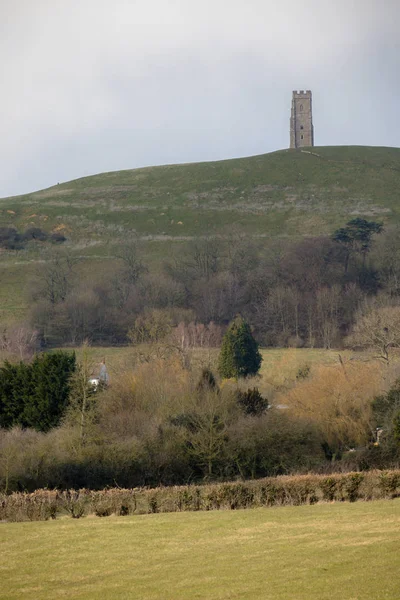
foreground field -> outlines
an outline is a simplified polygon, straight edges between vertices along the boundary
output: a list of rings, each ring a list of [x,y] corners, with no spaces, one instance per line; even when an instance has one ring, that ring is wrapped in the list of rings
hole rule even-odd
[[[332,600],[362,600],[366,598],[396,600],[400,597],[400,504],[398,500],[262,509],[223,512],[163,514],[104,519],[92,518],[32,523],[1,524],[0,539],[2,549],[0,598],[7,600],[30,598],[50,599],[56,597],[79,599],[191,600],[195,599]]]

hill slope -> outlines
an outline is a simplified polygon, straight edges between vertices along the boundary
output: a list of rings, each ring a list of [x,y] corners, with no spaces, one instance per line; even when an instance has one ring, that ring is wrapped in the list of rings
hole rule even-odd
[[[61,231],[67,236],[70,249],[91,258],[111,257],[115,252],[114,245],[123,243],[129,233],[135,231],[145,242],[149,260],[157,263],[173,243],[208,234],[225,234],[233,224],[249,234],[263,237],[315,235],[328,234],[354,216],[359,215],[389,222],[398,222],[400,214],[400,149],[369,147],[321,147],[302,151],[286,150],[253,157],[216,162],[154,167],[101,174],[76,180],[23,196],[0,199],[0,226],[14,226],[20,230],[35,226],[50,231]],[[3,288],[0,298],[9,302],[10,292],[20,289],[27,272],[32,269],[31,261],[40,258],[41,249],[37,247],[21,252],[0,254]]]
[[[136,229],[140,234],[177,236],[204,234],[236,221],[250,232],[277,234],[311,234],[331,231],[331,227],[355,214],[370,215],[384,215],[392,219],[398,219],[400,188],[400,149],[360,147],[326,147],[303,151],[280,151],[265,155],[217,162],[155,167],[101,174],[76,180],[28,195],[0,200],[0,225],[11,224],[22,227],[32,224],[53,228],[64,227],[72,239],[115,237],[119,230]]]

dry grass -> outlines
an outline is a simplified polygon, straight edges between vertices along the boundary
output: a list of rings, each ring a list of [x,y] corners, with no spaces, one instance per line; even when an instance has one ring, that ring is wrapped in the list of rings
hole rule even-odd
[[[301,349],[285,348],[265,348],[261,350],[263,360],[259,378],[249,381],[249,386],[256,385],[263,391],[267,393],[270,389],[285,390],[290,388],[296,380],[296,376],[299,370],[308,364],[312,370],[319,365],[329,365],[333,366],[339,364],[339,353],[344,361],[361,359],[366,360],[370,358],[370,353],[357,353],[347,350]],[[98,364],[105,358],[111,380],[113,376],[118,378],[121,373],[134,368],[137,361],[137,350],[131,346],[123,347],[90,347],[90,354],[94,363]],[[219,349],[212,348],[208,349],[197,348],[191,351],[191,363],[195,370],[206,366],[215,371]],[[75,348],[79,360],[81,353],[81,348]]]

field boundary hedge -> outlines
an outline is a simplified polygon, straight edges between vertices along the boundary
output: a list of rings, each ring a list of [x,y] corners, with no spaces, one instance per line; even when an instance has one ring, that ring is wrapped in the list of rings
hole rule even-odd
[[[0,494],[0,520],[10,522],[46,520],[68,515],[74,518],[80,518],[90,514],[102,517],[116,515],[142,514],[167,512],[214,510],[231,510],[260,507],[314,504],[321,502],[367,501],[400,497],[400,470],[357,472],[343,474],[280,476],[250,481],[152,488],[137,488],[129,489],[113,488],[95,491],[85,489],[64,491],[40,489],[32,493],[16,492],[9,495]]]

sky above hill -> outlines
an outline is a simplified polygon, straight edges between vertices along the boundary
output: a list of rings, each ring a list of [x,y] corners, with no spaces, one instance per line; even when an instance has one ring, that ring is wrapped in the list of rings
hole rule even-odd
[[[150,165],[212,160],[264,153],[288,147],[291,94],[294,89],[312,89],[316,145],[359,145],[400,146],[399,98],[400,94],[400,0],[173,0],[0,0],[0,197],[24,193],[94,173]]]

